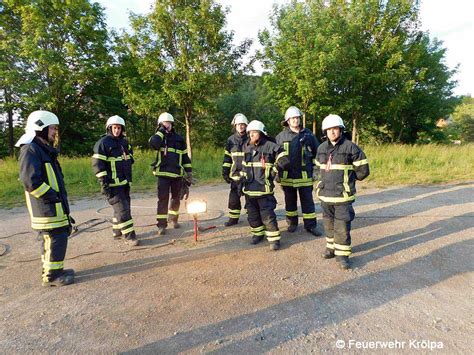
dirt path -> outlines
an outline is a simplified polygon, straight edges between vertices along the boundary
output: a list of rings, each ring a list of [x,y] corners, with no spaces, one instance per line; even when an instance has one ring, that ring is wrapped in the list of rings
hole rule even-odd
[[[156,227],[145,226],[154,222],[155,196],[133,196],[135,224],[144,248],[132,250],[111,237],[111,229],[102,224],[71,238],[65,265],[76,269],[77,283],[69,287],[43,289],[40,284],[39,243],[31,232],[0,240],[7,250],[0,260],[0,353],[44,352],[131,353],[296,353],[349,351],[358,353],[371,347],[385,353],[382,347],[390,345],[408,352],[429,352],[429,347],[451,354],[472,352],[473,316],[474,188],[472,184],[362,190],[355,205],[357,218],[353,226],[353,271],[343,272],[337,268],[335,262],[321,259],[325,244],[324,238],[314,238],[299,227],[297,234],[282,233],[282,251],[271,252],[267,243],[250,246],[248,222],[241,221],[236,227],[224,229],[222,211],[226,211],[227,186],[219,185],[196,188],[191,197],[208,199],[210,212],[205,217],[218,219],[200,222],[202,226],[217,225],[215,229],[202,233],[197,244],[192,239],[192,223],[185,221],[183,228],[163,237],[155,237]],[[23,207],[12,210],[0,210],[0,239],[18,232],[29,232],[29,219]],[[96,210],[105,205],[99,197],[89,201],[76,201],[72,207],[73,215],[78,223],[97,217]],[[280,228],[285,231],[283,198],[280,190],[277,195]],[[112,212],[106,208],[100,212],[107,214]]]

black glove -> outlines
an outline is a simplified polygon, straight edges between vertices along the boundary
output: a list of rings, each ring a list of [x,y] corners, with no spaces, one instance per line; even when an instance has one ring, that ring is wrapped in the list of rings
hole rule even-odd
[[[102,184],[101,187],[101,192],[108,200],[111,196],[111,188],[106,184]]]
[[[232,180],[229,175],[223,175],[223,179],[224,179],[226,183],[230,184],[232,181]]]
[[[166,128],[162,125],[160,124],[157,129],[156,132],[156,133],[161,132],[162,134],[166,134]]]

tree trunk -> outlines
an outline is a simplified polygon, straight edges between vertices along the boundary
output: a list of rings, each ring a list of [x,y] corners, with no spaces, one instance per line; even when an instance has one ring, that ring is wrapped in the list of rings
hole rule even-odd
[[[313,120],[312,127],[313,134],[316,136],[316,116]]]
[[[359,143],[357,141],[356,143],[357,137],[357,114],[353,114],[352,125],[352,141],[357,144]]]
[[[8,107],[7,111],[8,123],[8,127],[9,145],[8,143],[9,152],[10,156],[14,157],[14,137],[13,116],[13,111],[11,105],[11,97],[7,90],[5,90],[5,106]]]
[[[192,148],[190,138],[190,125],[191,113],[191,109],[187,108],[185,110],[185,114],[186,134],[186,143],[187,147],[188,155],[191,160],[192,157]]]
[[[303,112],[303,128],[306,128],[306,112]]]

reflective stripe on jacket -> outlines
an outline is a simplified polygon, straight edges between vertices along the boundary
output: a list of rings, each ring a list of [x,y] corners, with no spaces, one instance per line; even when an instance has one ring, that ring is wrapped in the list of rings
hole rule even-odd
[[[284,186],[295,187],[312,186],[313,182],[312,178],[314,165],[316,160],[316,153],[319,143],[311,131],[307,129],[303,129],[298,133],[293,132],[290,128],[286,127],[277,135],[276,140],[277,144],[281,145],[288,154],[290,161],[290,165],[287,169],[283,170],[280,176],[281,185]]]
[[[69,226],[69,206],[62,171],[57,158],[58,153],[56,149],[44,143],[36,136],[30,144],[22,145],[19,158],[20,172],[19,178],[24,186],[26,202],[31,221],[31,227],[35,230],[49,230]]]
[[[110,134],[106,134],[98,141],[96,143],[94,147],[94,153],[92,157],[92,164],[95,175],[99,179],[104,179],[109,186],[122,186],[132,182],[132,165],[134,162],[133,151],[129,143],[123,136],[119,137],[115,137]]]
[[[224,153],[222,172],[222,176],[228,176],[235,181],[239,181],[241,177],[241,172],[243,168],[244,152],[244,147],[248,140],[248,137],[245,133],[242,137],[238,132],[229,137],[227,141]]]
[[[191,172],[192,168],[191,161],[187,153],[187,148],[184,139],[173,130],[168,133],[163,133],[160,129],[150,138],[149,143],[153,149],[157,150],[157,157],[154,163],[153,174],[156,176],[162,176],[174,178],[185,176],[185,172]]]
[[[245,179],[243,193],[250,197],[257,197],[265,195],[270,195],[274,193],[274,177],[279,170],[287,168],[289,162],[288,155],[281,146],[269,140],[265,137],[262,137],[256,146],[250,143],[246,144],[244,152],[245,152],[243,166],[243,175]]]
[[[327,140],[320,145],[317,151],[316,163],[319,167],[319,176],[316,188],[316,195],[322,201],[329,204],[340,204],[349,203],[355,200],[356,188],[355,181],[365,179],[370,173],[367,159],[363,151],[354,143],[342,136],[334,146]]]

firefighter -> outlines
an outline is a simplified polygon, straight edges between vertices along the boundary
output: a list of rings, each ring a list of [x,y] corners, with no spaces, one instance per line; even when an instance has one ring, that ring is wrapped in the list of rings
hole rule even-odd
[[[114,239],[124,238],[126,244],[133,246],[138,246],[139,244],[134,228],[133,220],[131,214],[130,185],[132,182],[132,165],[134,162],[133,151],[131,146],[125,137],[125,123],[124,119],[116,115],[109,118],[106,123],[106,133],[96,143],[94,147],[94,153],[92,157],[92,164],[94,172],[100,184],[102,193],[113,208],[114,214],[112,221],[112,230]]]
[[[342,269],[350,269],[349,258],[351,251],[351,221],[356,217],[352,204],[355,200],[356,186],[356,180],[364,180],[369,174],[369,167],[367,159],[363,151],[355,144],[346,138],[343,133],[345,128],[342,117],[332,114],[323,119],[322,130],[328,139],[320,145],[317,151],[317,164],[319,168],[319,179],[316,194],[320,200],[323,211],[323,222],[326,233],[326,249],[323,255],[324,259],[330,259],[335,257]]]
[[[64,286],[74,283],[74,269],[64,269],[64,261],[68,242],[68,238],[71,233],[74,221],[70,216],[70,211],[61,167],[57,159],[58,153],[55,147],[59,138],[58,133],[59,121],[56,115],[48,111],[33,111],[28,117],[24,134],[15,145],[20,148],[19,164],[20,168],[20,180],[24,186],[27,207],[30,215],[32,229],[38,231],[42,242],[42,285],[46,287],[51,286]]]
[[[185,179],[187,183],[192,183],[192,168],[191,161],[187,153],[187,147],[183,137],[176,133],[174,126],[174,117],[170,114],[165,112],[159,115],[157,131],[149,140],[151,147],[157,151],[157,156],[153,166],[153,173],[157,178],[157,193],[158,197],[157,210],[157,219],[158,235],[162,235],[166,233],[167,224],[169,219],[175,229],[180,227],[178,222],[180,202],[180,193]],[[170,198],[171,191],[171,202],[169,202]]]
[[[243,158],[244,154],[243,149],[248,139],[246,132],[248,121],[245,115],[238,113],[233,118],[232,123],[234,134],[228,137],[224,153],[224,157],[222,171],[222,175],[224,179],[230,186],[228,205],[229,211],[229,220],[223,225],[227,226],[231,226],[238,223],[242,207],[240,199],[242,195],[241,190],[241,175]]]
[[[276,207],[276,200],[274,196],[274,176],[282,169],[286,169],[289,164],[289,160],[285,151],[277,144],[271,141],[268,137],[263,123],[254,119],[249,124],[246,129],[249,135],[249,141],[245,148],[244,153],[243,171],[244,183],[243,192],[246,196],[246,206],[252,235],[251,244],[258,244],[266,236],[272,250],[276,250],[280,249],[280,233],[277,222],[276,215],[274,211]]]
[[[317,227],[317,223],[313,195],[313,182],[316,176],[313,172],[315,166],[316,154],[319,143],[310,130],[302,127],[301,116],[300,110],[294,106],[290,106],[285,113],[285,118],[283,122],[284,128],[276,137],[277,144],[281,145],[288,154],[290,161],[290,166],[282,172],[279,179],[284,192],[285,200],[286,219],[288,226],[288,232],[292,233],[296,231],[298,223],[297,196],[299,193],[303,218],[304,227],[307,231],[316,236],[321,236],[322,234]]]

